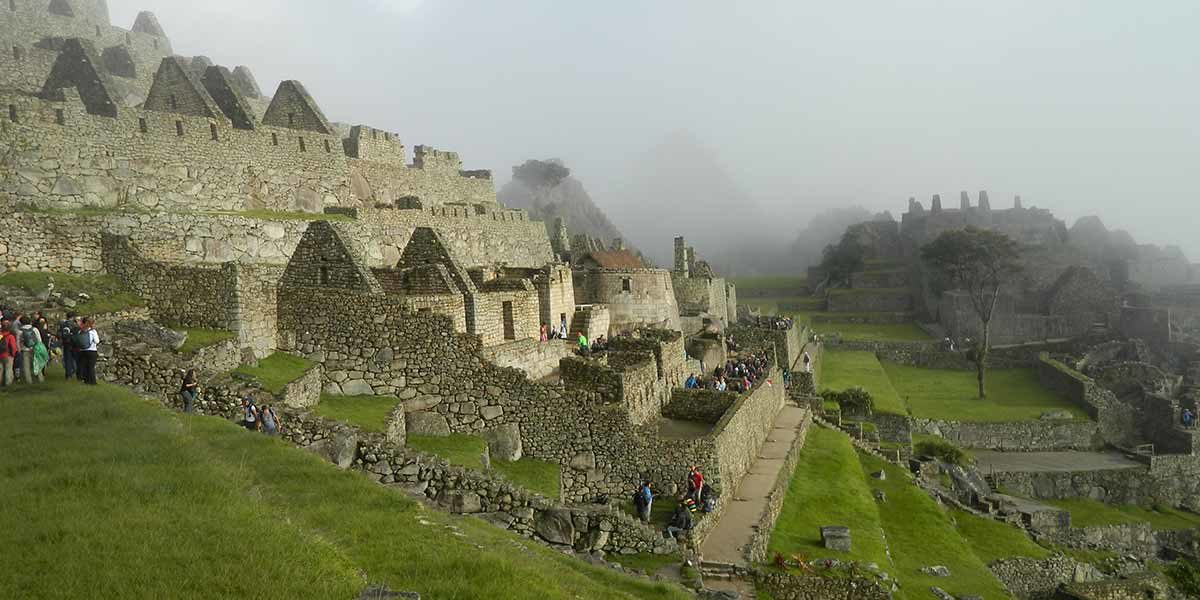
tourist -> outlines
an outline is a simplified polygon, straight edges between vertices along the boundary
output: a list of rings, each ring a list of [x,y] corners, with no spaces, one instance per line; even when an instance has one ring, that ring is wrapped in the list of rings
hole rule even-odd
[[[16,339],[12,333],[11,329],[11,325],[9,321],[5,320],[0,324],[3,333],[0,333],[0,385],[7,387],[11,385],[15,382],[13,366],[16,359],[19,355],[19,350]]]
[[[548,340],[547,329],[547,325],[543,323],[540,328],[539,339],[540,342],[547,342]]]
[[[1195,416],[1193,412],[1188,408],[1184,408],[1181,417],[1182,423],[1185,428],[1192,428],[1194,424],[1195,420]]]
[[[581,331],[578,335],[578,347],[580,354],[585,355],[589,352],[589,347],[588,340],[585,334]]]
[[[701,492],[701,507],[704,513],[710,513],[714,511],[716,507],[716,493],[709,484],[705,483]]]
[[[688,479],[688,496],[694,503],[698,503],[700,498],[700,493],[704,485],[704,479],[702,474],[696,466],[691,466],[689,470]]]
[[[608,341],[604,335],[600,335],[595,339],[591,345],[591,351],[602,351],[607,349]]]
[[[180,395],[183,401],[184,408],[184,412],[190,414],[194,412],[194,403],[197,395],[198,385],[194,369],[188,369],[184,376],[181,384]]]
[[[559,330],[561,333],[563,339],[567,339],[568,331],[568,327],[566,317],[564,313],[561,318]]]
[[[260,420],[262,424],[262,432],[269,436],[274,436],[278,432],[279,420],[276,413],[270,405],[264,405],[260,412]]]
[[[803,368],[805,373],[812,373],[812,360],[810,355],[806,349],[802,355]]]
[[[552,340],[559,339],[559,334],[556,326],[551,326],[549,334],[548,339]]]
[[[43,371],[48,360],[49,356],[38,329],[30,322],[24,322],[21,328],[20,344],[21,350],[21,369],[26,384],[31,384],[35,381],[40,382],[44,381]]]
[[[697,378],[695,374],[690,374],[688,378],[685,383],[685,389],[695,389],[699,388]]]
[[[8,330],[17,342],[19,348],[20,342],[22,321],[23,317],[23,313],[19,312],[14,312],[11,316],[11,321]],[[19,350],[14,355],[14,373],[17,379],[22,378],[22,373],[21,354]]]
[[[76,376],[78,364],[78,348],[76,344],[76,338],[79,331],[78,322],[76,316],[73,312],[68,312],[65,319],[59,323],[58,336],[62,354],[65,377],[68,381]]]
[[[681,496],[678,500],[678,504],[673,513],[670,521],[665,531],[664,537],[679,539],[679,534],[687,534],[693,528],[693,521],[691,513],[686,504],[686,498]]]
[[[653,495],[649,481],[644,481],[635,493],[634,499],[634,505],[639,519],[644,522],[649,522],[653,500]]]
[[[259,412],[254,400],[251,396],[244,396],[241,404],[243,415],[242,425],[247,429],[251,431],[257,431],[259,426]]]
[[[79,356],[78,374],[87,385],[96,385],[96,367],[98,356],[98,347],[101,341],[98,333],[95,328],[95,320],[91,318],[86,318],[83,323],[77,342],[80,347]]]

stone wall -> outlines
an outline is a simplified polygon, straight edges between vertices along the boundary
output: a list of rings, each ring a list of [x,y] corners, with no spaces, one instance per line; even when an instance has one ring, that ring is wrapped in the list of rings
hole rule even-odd
[[[614,335],[645,326],[679,330],[680,320],[670,271],[658,269],[601,269],[573,270],[574,295],[576,304],[604,304],[608,306],[610,321],[610,333]]]
[[[1059,554],[1045,559],[1036,559],[1023,557],[998,560],[990,564],[989,568],[1011,594],[1019,600],[1052,600],[1060,586],[1065,583],[1074,581],[1077,573],[1083,574],[1088,571],[1073,559]]]
[[[962,448],[1025,452],[1035,452],[1077,450],[1095,450],[1104,447],[1104,440],[1099,436],[1097,423],[1089,421],[1046,420],[991,423],[954,422],[911,418],[912,433],[940,436]]]
[[[773,600],[890,600],[892,595],[880,587],[878,583],[864,578],[848,576],[795,575],[774,571],[759,570],[755,572],[754,578],[758,588],[765,590]]]
[[[1121,447],[1130,448],[1140,443],[1140,436],[1130,425],[1135,422],[1135,414],[1132,408],[1122,403],[1109,391],[1098,385],[1091,379],[1044,354],[1039,357],[1037,368],[1039,382],[1046,388],[1062,395],[1087,412],[1098,424],[1098,432],[1105,442]]]
[[[768,561],[768,548],[771,535],[782,509],[793,475],[806,441],[809,429],[812,425],[811,413],[804,416],[798,432],[785,458],[784,463],[774,484],[768,493],[766,504],[755,527],[749,544],[746,550],[746,559],[752,564]]]
[[[490,362],[500,367],[520,369],[530,378],[535,380],[543,378],[555,372],[558,368],[561,359],[571,355],[576,347],[572,340],[554,340],[544,343],[529,339],[525,339],[483,349],[483,356]]]
[[[827,294],[828,312],[882,312],[901,313],[911,311],[913,307],[911,292],[907,289],[834,289]]]
[[[315,406],[319,403],[322,390],[323,376],[323,367],[317,364],[305,371],[301,376],[285,385],[282,391],[278,395],[280,403],[289,408],[305,408]]]
[[[720,478],[717,482],[734,486],[726,488],[715,485],[718,489],[732,494],[736,487],[756,459],[761,448],[772,430],[775,420],[787,400],[780,370],[776,368],[771,370],[769,377],[774,383],[766,382],[754,387],[748,395],[744,394],[714,427],[710,435],[713,439]]]
[[[995,473],[997,483],[1015,495],[1044,500],[1079,498],[1089,498],[1112,505],[1137,504],[1144,506],[1162,505],[1200,511],[1200,458],[1189,456],[1155,456],[1148,467],[1070,472],[1012,473]]]
[[[681,314],[693,314],[708,313],[722,321],[726,321],[729,314],[726,280],[722,278],[684,277],[676,273],[673,277],[673,287]]]
[[[793,325],[790,329],[779,329],[775,327],[750,324],[740,324],[726,328],[727,338],[732,338],[740,350],[764,354],[772,364],[790,368],[794,368],[802,356],[803,348],[808,336],[807,329]]]
[[[1126,524],[1085,527],[1074,527],[1049,531],[1043,534],[1054,544],[1069,548],[1107,551],[1123,555],[1133,555],[1145,560],[1157,558],[1161,547],[1154,531],[1148,523],[1130,523]]]
[[[720,392],[712,390],[694,390],[676,389],[672,393],[670,402],[662,408],[663,417],[713,424],[718,423],[738,398],[738,394],[731,392]]]

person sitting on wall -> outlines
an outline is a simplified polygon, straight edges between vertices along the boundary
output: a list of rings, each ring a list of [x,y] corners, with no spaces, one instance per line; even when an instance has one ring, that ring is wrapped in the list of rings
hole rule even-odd
[[[705,483],[701,491],[701,510],[706,513],[710,513],[714,511],[716,506],[716,493],[710,485]]]
[[[591,351],[602,351],[607,349],[607,344],[608,342],[604,335],[600,335],[593,341],[590,347]]]
[[[664,537],[679,539],[680,534],[686,535],[693,527],[693,520],[690,511],[685,504],[686,498],[682,496],[678,498],[678,503],[673,513],[670,521],[664,533]]]
[[[1182,412],[1181,419],[1182,423],[1184,427],[1189,429],[1193,427],[1195,422],[1195,416],[1193,412],[1188,408],[1184,408]]]

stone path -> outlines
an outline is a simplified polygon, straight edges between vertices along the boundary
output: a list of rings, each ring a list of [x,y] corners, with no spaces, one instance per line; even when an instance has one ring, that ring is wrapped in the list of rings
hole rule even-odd
[[[808,411],[788,403],[778,415],[772,429],[755,462],[740,483],[732,501],[725,508],[720,521],[701,546],[701,553],[705,561],[733,564],[745,564],[744,549],[750,542],[756,525],[766,506],[767,496],[783,468],[787,453],[799,432]]]
[[[1119,453],[1085,452],[1013,452],[973,451],[980,472],[986,475],[992,472],[1058,472],[1089,471],[1136,468],[1144,465]]]

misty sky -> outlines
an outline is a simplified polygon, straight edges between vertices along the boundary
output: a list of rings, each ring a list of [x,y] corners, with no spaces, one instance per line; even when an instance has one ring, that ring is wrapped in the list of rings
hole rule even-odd
[[[602,208],[635,162],[672,131],[686,130],[716,150],[731,177],[756,201],[782,215],[773,225],[797,231],[815,209],[850,202],[899,215],[911,194],[926,202],[934,192],[956,206],[959,190],[989,190],[993,206],[1008,207],[1014,193],[1072,223],[1077,216],[1098,213],[1110,227],[1128,228],[1140,242],[1181,245],[1195,261],[1200,255],[1197,237],[1200,80],[1200,4],[1193,0],[1071,0],[832,2],[627,1],[585,2],[498,0],[108,0],[114,22],[128,28],[141,8],[155,11],[180,55],[205,54],[221,65],[248,64],[269,93],[282,78],[302,80],[332,120],[369,124],[398,132],[408,146],[424,143],[461,152],[468,168],[492,168],[501,184],[525,158],[561,157],[576,173]]]

